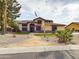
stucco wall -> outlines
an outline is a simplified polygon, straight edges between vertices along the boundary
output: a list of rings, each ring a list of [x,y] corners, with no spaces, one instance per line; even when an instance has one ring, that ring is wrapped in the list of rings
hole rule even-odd
[[[39,20],[43,21],[42,22],[42,24],[37,24],[40,25],[41,25],[41,29],[44,31],[52,31],[52,25],[51,27],[52,22],[48,23],[50,22],[45,22],[45,21],[41,19],[38,19],[34,21],[37,22]]]
[[[45,31],[52,31],[52,28],[51,23],[48,23],[46,21],[43,27]]]
[[[65,26],[57,26],[57,29],[58,31],[66,29],[65,28]]]
[[[43,29],[45,22],[44,24],[44,20],[40,19],[36,19],[35,21],[34,19],[34,22],[38,22],[38,20],[41,20],[43,22],[40,24],[35,24],[41,26],[41,30],[45,30]]]

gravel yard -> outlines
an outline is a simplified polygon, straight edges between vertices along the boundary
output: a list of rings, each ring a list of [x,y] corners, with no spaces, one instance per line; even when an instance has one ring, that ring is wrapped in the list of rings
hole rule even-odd
[[[16,35],[16,37],[14,39],[12,34],[7,34],[5,35],[0,35],[0,47],[5,47],[3,48],[10,47],[22,47],[35,46],[48,46],[59,45],[63,45],[65,44],[61,44],[56,41],[59,40],[55,37],[46,37],[34,36],[33,34],[25,35]],[[75,44],[79,44],[79,34],[73,34],[74,36],[72,42],[77,43]]]
[[[21,47],[34,46],[42,46],[51,45],[55,45],[55,44],[47,42],[47,41],[42,40],[42,38],[40,37],[34,36],[30,34],[31,35],[16,35],[16,37],[14,39],[12,34],[7,34],[5,35],[0,35],[0,47],[6,47],[4,48],[9,47]]]

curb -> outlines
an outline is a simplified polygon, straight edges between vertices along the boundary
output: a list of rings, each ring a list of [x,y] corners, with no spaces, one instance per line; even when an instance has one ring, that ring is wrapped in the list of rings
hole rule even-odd
[[[52,51],[56,51],[69,50],[78,50],[79,49],[79,45],[67,45],[63,46],[41,46],[29,47],[21,47],[17,48],[19,47],[15,48],[0,48],[0,54],[11,54],[22,53],[26,53],[29,52],[27,53],[36,52],[41,52]]]

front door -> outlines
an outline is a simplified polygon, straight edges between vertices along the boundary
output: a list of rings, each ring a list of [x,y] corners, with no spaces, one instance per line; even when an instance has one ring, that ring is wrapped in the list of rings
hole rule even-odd
[[[30,24],[30,32],[34,32],[35,30],[35,25],[34,24]]]
[[[41,32],[41,26],[36,26],[36,30],[37,32]]]
[[[57,30],[57,26],[56,25],[52,25],[52,32],[55,32]]]

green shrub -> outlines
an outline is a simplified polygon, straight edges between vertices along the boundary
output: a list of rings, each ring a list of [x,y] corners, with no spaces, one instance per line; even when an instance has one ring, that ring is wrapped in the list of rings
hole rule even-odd
[[[73,30],[66,29],[62,31],[57,31],[56,35],[59,39],[58,42],[63,43],[67,43],[71,42],[73,35],[72,34],[74,30],[72,29]]]

